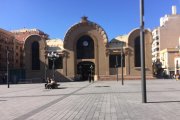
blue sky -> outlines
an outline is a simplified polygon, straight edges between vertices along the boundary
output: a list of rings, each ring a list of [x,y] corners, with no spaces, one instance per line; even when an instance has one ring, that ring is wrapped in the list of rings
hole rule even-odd
[[[127,34],[133,29],[139,27],[139,0],[0,0],[1,5],[0,10],[0,28],[8,30],[12,30],[24,28],[37,28],[43,31],[48,34],[49,34],[50,38],[59,38],[63,39],[68,29],[73,25],[79,22],[82,16],[87,16],[90,21],[95,22],[104,28],[110,40],[115,37],[119,35]],[[145,0],[145,27],[152,29],[159,26],[159,19],[166,14],[171,14],[171,6],[176,4],[177,8],[177,12],[180,13],[180,0]]]

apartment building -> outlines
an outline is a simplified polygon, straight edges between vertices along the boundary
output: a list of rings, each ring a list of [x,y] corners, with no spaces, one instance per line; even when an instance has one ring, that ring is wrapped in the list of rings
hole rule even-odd
[[[169,48],[174,48],[178,46],[179,45],[179,41],[178,41],[180,34],[180,14],[177,14],[176,10],[176,6],[172,6],[172,14],[170,15],[165,15],[165,16],[160,18],[160,26],[156,28],[152,31],[153,38],[152,49],[152,61],[157,61],[155,60],[160,59],[159,51]]]
[[[3,29],[0,29],[0,83],[6,83],[7,75],[7,68],[8,68],[9,80],[10,78],[11,82],[15,83],[17,79],[25,78],[25,74],[24,57],[24,45],[26,38],[27,38],[32,35],[38,35],[42,38],[44,39],[48,39],[48,35],[41,31],[37,29],[25,29],[25,28],[23,29],[15,30],[11,31],[7,31]],[[7,65],[8,63],[8,66]]]
[[[0,82],[1,84],[4,80],[5,81],[7,73],[7,63],[9,68],[14,68],[14,44],[15,40],[13,35],[12,33],[7,31],[3,29],[0,29]]]

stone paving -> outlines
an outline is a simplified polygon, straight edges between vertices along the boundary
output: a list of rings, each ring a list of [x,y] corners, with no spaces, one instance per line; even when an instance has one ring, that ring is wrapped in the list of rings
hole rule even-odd
[[[126,80],[124,86],[121,85],[121,81],[98,81],[93,83],[83,82],[62,82],[59,89],[44,89],[44,84],[22,84],[10,85],[10,88],[7,88],[7,85],[0,85],[0,120],[180,120],[180,81],[172,80],[160,80],[147,80],[147,97],[148,103],[142,103],[141,84],[141,80]]]

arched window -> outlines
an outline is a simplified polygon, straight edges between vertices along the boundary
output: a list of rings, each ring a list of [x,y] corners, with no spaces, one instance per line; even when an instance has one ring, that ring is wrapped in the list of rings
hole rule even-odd
[[[94,59],[94,42],[91,37],[90,37],[86,35],[81,37],[80,38],[77,42],[77,46],[76,44],[77,48],[77,59]]]
[[[141,57],[140,44],[140,37],[136,37],[134,41],[134,54],[135,52],[134,57],[135,67],[141,67]]]
[[[33,42],[31,47],[32,49],[32,70],[40,70],[40,66],[39,53],[39,44],[36,40],[35,42]]]

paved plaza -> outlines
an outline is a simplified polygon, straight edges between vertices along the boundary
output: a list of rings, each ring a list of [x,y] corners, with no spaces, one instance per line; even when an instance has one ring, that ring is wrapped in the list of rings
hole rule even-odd
[[[7,88],[7,85],[0,85],[0,120],[180,120],[180,81],[172,80],[160,80],[147,80],[147,97],[148,103],[142,103],[141,84],[141,80],[126,80],[124,86],[121,85],[121,81],[98,81],[93,83],[83,82],[62,82],[59,89],[44,89],[44,84],[18,84],[10,85],[10,88]]]

